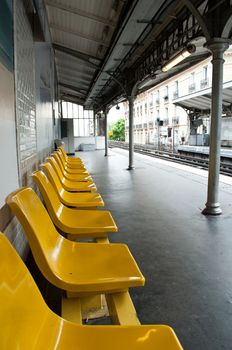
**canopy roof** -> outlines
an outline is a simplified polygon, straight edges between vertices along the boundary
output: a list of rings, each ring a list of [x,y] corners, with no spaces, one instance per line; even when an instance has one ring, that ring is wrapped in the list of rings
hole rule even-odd
[[[128,86],[149,75],[153,74],[153,84],[163,79],[163,80],[209,55],[209,51],[203,47],[202,32],[197,22],[184,5],[184,1],[161,0],[45,0],[52,42],[54,48],[60,98],[81,104],[88,108],[93,108],[97,109],[115,102],[118,97],[126,94]],[[168,60],[170,56],[187,44],[195,42],[198,50],[192,55],[170,72],[162,73],[160,64]],[[205,1],[199,0],[191,0],[192,3],[198,7],[200,12],[204,12]]]

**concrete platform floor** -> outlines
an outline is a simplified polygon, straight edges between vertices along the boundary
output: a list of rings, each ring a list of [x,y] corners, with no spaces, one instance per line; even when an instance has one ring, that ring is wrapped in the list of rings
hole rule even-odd
[[[120,242],[128,244],[132,253],[146,278],[146,284],[144,288],[137,288],[130,291],[141,323],[146,324],[168,324],[174,328],[185,350],[209,350],[232,349],[232,191],[231,178],[222,177],[222,182],[220,188],[220,199],[224,215],[217,217],[206,217],[200,214],[206,200],[207,186],[207,172],[135,154],[135,169],[127,172],[128,160],[128,151],[110,148],[108,157],[104,157],[103,151],[77,153],[84,161],[105,201],[105,208],[110,210],[119,228],[119,233],[110,235],[111,242]]]

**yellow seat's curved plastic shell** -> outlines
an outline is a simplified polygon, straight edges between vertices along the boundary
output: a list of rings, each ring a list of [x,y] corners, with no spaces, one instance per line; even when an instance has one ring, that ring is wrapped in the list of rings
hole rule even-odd
[[[66,174],[70,174],[85,175],[89,175],[88,171],[87,170],[79,169],[71,169],[66,166],[65,167],[65,162],[63,162],[62,158],[59,151],[57,151],[52,154],[52,155],[55,159],[59,165],[61,170],[63,173],[66,172]]]
[[[67,155],[63,146],[59,146],[59,149],[63,155],[66,161],[72,163],[82,163],[82,162],[81,158],[77,157],[73,156],[75,157],[71,157]]]
[[[72,174],[74,173],[75,174],[84,173],[82,172],[88,171],[84,168],[76,167],[76,168],[71,165],[68,164],[64,156],[61,151],[62,150],[57,150],[56,153],[60,159],[63,164],[63,167],[64,165],[66,171]]]
[[[84,203],[86,208],[87,207],[91,207],[92,205],[97,206],[104,206],[104,203],[99,193],[85,193],[81,192],[77,193],[69,192],[65,190],[58,176],[53,168],[50,163],[44,163],[40,165],[42,166],[41,167],[44,171],[47,177],[53,186],[59,196],[60,199],[62,203],[68,206],[77,207],[81,207],[83,202]]]
[[[68,181],[81,182],[86,182],[93,183],[92,179],[90,175],[76,174],[69,174],[65,172],[62,171],[59,165],[56,160],[53,156],[47,158],[48,160],[54,168],[58,175],[58,176],[62,176],[68,180]]]
[[[59,149],[60,153],[60,154],[66,165],[67,166],[70,168],[77,169],[83,169],[83,163],[73,158],[67,157],[64,152],[63,153],[61,149],[60,150]]]
[[[57,227],[66,233],[72,234],[78,238],[91,237],[102,237],[104,232],[106,237],[107,232],[117,232],[117,227],[109,211],[78,210],[64,206],[60,201],[58,196],[56,192],[44,173],[37,171],[32,174],[33,178],[39,188],[45,202],[47,209],[52,220]]]
[[[84,208],[95,209],[99,206],[101,207],[105,206],[103,200],[99,193],[75,193],[66,191],[62,186],[57,175],[52,167],[50,163],[46,163],[42,166],[45,172],[38,173],[34,172],[39,176],[33,177],[39,188],[38,181],[45,176],[51,184],[56,192],[58,196],[60,201],[65,205],[70,207],[74,207],[80,209]],[[46,168],[50,168],[51,172],[47,171],[46,172]]]
[[[53,168],[56,173],[58,177],[60,182],[66,191],[73,192],[92,192],[97,190],[97,189],[94,183],[90,182],[76,182],[70,181],[64,178],[60,172],[57,173],[55,169]],[[50,171],[50,168],[47,167],[45,171]],[[52,165],[52,162],[50,162],[50,158],[48,158],[50,164]],[[43,164],[39,165],[43,168]]]
[[[46,305],[30,273],[5,236],[0,232],[0,313],[0,350],[39,350],[43,349],[50,350],[126,350],[130,349],[137,350],[180,350],[182,349],[175,334],[172,329],[166,326],[155,325],[147,326],[82,326],[65,320],[53,313]]]
[[[47,212],[39,198],[31,188],[22,188],[8,196],[6,201],[22,225],[27,236],[33,255],[38,266],[46,278],[57,287],[72,292],[82,292],[111,293],[120,290],[124,290],[130,287],[140,286],[144,285],[144,279],[127,246],[122,244],[77,243],[68,240],[59,234],[56,230]]]

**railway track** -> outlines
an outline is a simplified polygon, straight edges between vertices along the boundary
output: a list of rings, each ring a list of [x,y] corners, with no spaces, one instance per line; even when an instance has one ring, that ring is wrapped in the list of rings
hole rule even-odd
[[[136,144],[134,147],[134,151],[138,153],[146,155],[157,158],[164,159],[170,161],[195,167],[203,169],[208,169],[209,163],[208,159],[206,159],[198,157],[194,157],[186,155],[181,155],[181,154],[164,151],[160,151],[155,149],[148,145],[140,145]],[[220,173],[224,175],[231,176],[232,176],[232,163],[227,162],[223,161],[220,166]],[[112,148],[116,147],[129,150],[128,149],[129,147],[128,143],[125,142],[109,141],[109,147]]]

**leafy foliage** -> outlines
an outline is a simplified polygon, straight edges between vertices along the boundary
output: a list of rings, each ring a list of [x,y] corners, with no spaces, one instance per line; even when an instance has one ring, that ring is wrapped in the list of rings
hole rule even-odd
[[[125,119],[121,118],[114,124],[112,126],[111,130],[109,132],[109,139],[117,141],[125,141]]]

